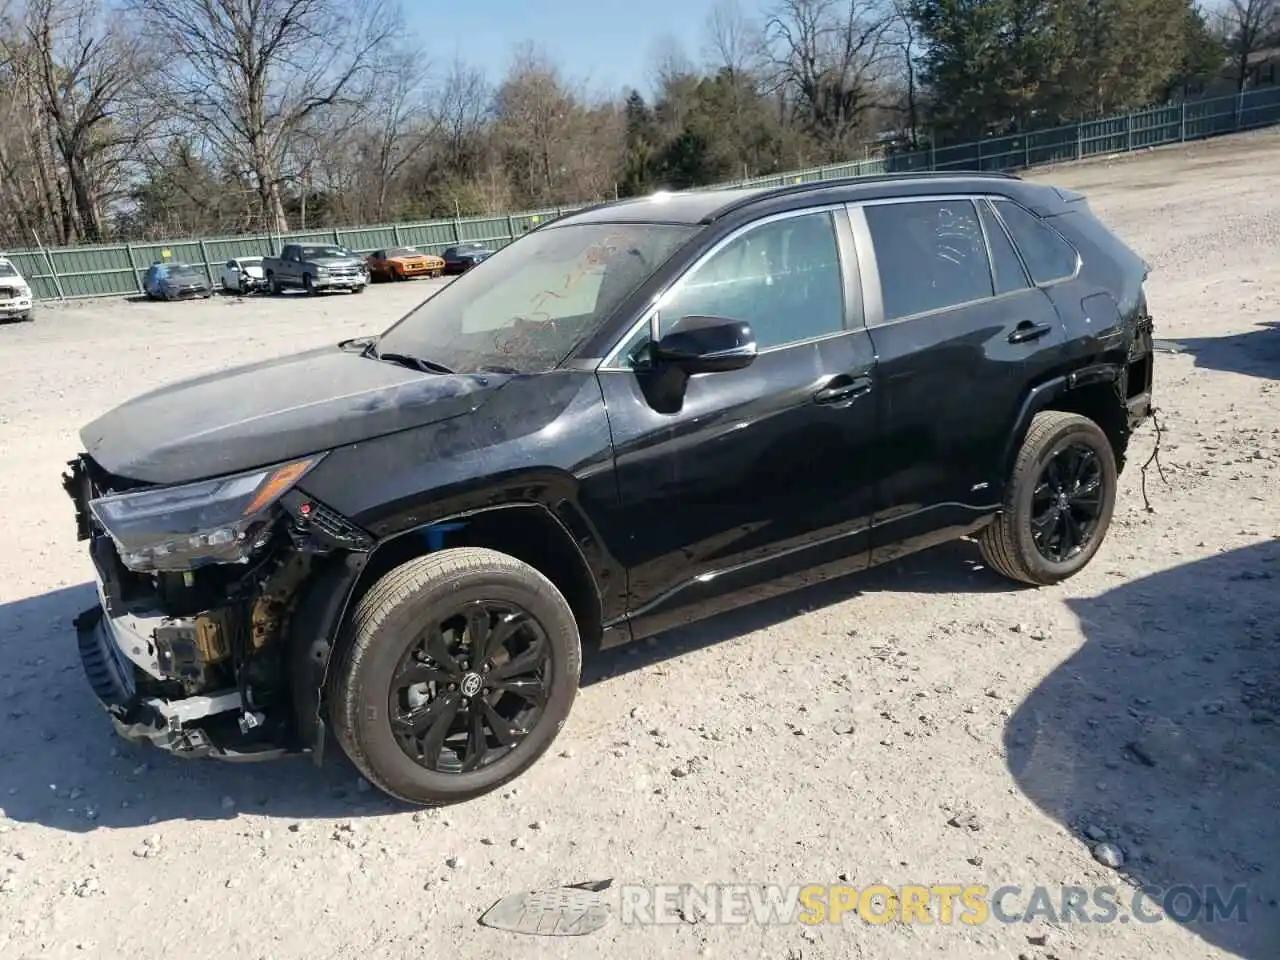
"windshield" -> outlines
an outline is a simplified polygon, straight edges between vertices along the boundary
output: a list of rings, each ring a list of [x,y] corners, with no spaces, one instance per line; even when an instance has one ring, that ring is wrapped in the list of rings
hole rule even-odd
[[[398,353],[441,364],[460,373],[486,367],[508,368],[519,373],[540,373],[555,368],[698,229],[694,226],[663,224],[571,224],[526,234],[434,295],[385,333],[376,346],[379,353]]]
[[[0,262],[0,276],[5,277],[14,277],[19,275],[15,268],[9,262]]]
[[[245,258],[240,258],[239,263],[243,266],[257,266],[261,265],[263,261],[263,257],[249,257]]]
[[[349,257],[353,255],[343,248],[335,246],[311,246],[302,248],[302,255],[304,260],[308,260],[320,258],[332,258]]]
[[[419,251],[412,247],[395,248],[387,252],[387,258],[418,255]]]

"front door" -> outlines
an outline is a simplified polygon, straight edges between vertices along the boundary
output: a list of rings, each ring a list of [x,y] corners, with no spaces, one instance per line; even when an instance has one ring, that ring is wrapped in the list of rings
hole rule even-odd
[[[1051,367],[1065,340],[1064,329],[1049,297],[1032,283],[1000,223],[982,198],[952,197],[869,202],[850,210],[868,289],[867,322],[877,357],[877,389],[883,441],[876,454],[883,472],[874,539],[876,561],[956,536],[1000,504],[1005,442],[1036,369]]]
[[[684,316],[714,316],[750,322],[760,351],[753,364],[741,370],[691,376],[678,410],[655,409],[642,384],[650,332],[644,326],[599,373],[613,438],[620,509],[605,535],[627,569],[633,633],[650,634],[765,595],[762,591],[866,565],[874,486],[869,455],[876,433],[872,348],[861,318],[855,262],[843,210],[823,210],[772,217],[725,239],[680,279],[659,305],[659,336]]]

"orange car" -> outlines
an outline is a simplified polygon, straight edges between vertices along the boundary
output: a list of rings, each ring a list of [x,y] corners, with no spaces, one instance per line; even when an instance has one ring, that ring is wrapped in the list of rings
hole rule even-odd
[[[398,247],[374,252],[367,257],[367,266],[372,279],[377,280],[403,280],[422,276],[439,277],[444,273],[445,261],[439,256],[421,252],[411,247]]]

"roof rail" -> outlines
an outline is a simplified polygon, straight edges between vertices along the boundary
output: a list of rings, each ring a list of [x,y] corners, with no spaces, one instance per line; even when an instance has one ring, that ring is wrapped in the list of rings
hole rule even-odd
[[[710,223],[728,214],[764,200],[816,191],[833,187],[913,180],[940,180],[974,178],[986,178],[1010,180],[1021,180],[1017,175],[998,171],[920,171],[858,175],[761,188],[749,196],[728,203],[704,219],[702,223]]]
[[[546,220],[541,220],[525,232],[533,232],[555,223],[566,218],[613,205],[620,201],[604,201],[562,212]]]

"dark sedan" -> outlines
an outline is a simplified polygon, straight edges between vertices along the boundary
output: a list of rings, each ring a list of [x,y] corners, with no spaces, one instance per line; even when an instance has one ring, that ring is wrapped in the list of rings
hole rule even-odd
[[[461,274],[493,255],[495,251],[481,244],[475,243],[467,243],[451,247],[445,250],[442,255],[445,262],[445,274]]]

